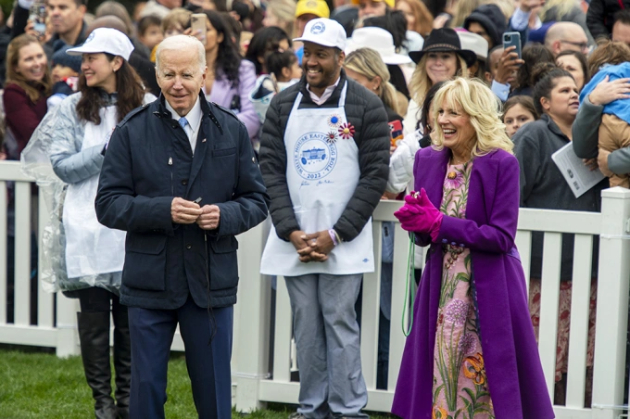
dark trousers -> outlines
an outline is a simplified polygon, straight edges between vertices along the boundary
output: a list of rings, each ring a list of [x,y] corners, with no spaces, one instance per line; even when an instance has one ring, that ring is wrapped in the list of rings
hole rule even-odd
[[[159,419],[165,417],[164,406],[166,401],[167,371],[170,350],[174,333],[178,322],[184,344],[187,367],[192,386],[193,398],[200,419],[231,419],[231,375],[230,364],[232,341],[233,317],[233,306],[213,309],[214,321],[206,309],[198,307],[190,296],[183,306],[175,310],[157,310],[128,307],[132,347],[132,375],[130,413],[131,419]],[[216,333],[211,340],[216,320]]]

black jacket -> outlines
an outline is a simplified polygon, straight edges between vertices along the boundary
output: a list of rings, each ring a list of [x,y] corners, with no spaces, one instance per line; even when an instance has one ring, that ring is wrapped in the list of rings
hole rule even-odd
[[[614,14],[623,8],[619,5],[622,4],[624,9],[626,8],[630,9],[630,0],[591,0],[586,17],[586,24],[593,38],[596,39],[600,37],[611,38],[612,29],[614,22]]]
[[[344,241],[351,241],[360,233],[372,214],[385,190],[389,168],[390,136],[386,112],[380,99],[362,86],[346,77],[345,73],[342,69],[340,82],[330,98],[321,107],[336,107],[345,82],[348,82],[345,109],[348,122],[355,127],[354,139],[359,150],[360,179],[356,189],[340,218],[333,227]],[[294,213],[286,178],[287,156],[284,141],[284,134],[293,104],[300,90],[304,96],[299,107],[318,107],[310,98],[304,77],[300,82],[284,90],[274,97],[267,112],[261,138],[260,157],[261,171],[271,199],[270,212],[277,234],[281,240],[287,240],[293,231],[301,230]],[[329,127],[322,127],[327,131]]]
[[[245,126],[230,112],[207,102],[200,93],[203,117],[194,155],[186,134],[164,105],[163,97],[130,113],[115,129],[108,146],[101,172],[95,205],[98,220],[107,227],[127,231],[125,260],[122,277],[121,300],[122,304],[150,309],[175,309],[182,306],[190,294],[199,307],[223,307],[235,304],[238,280],[237,255],[238,242],[234,236],[260,224],[267,215],[268,198]],[[221,209],[219,229],[206,232],[194,224],[173,224],[171,217],[171,202],[175,196],[190,200],[202,197],[200,205],[215,204]]]

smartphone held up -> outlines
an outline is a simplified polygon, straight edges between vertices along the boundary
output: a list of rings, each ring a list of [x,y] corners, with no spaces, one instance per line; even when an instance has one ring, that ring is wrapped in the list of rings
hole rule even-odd
[[[29,21],[33,22],[33,28],[37,33],[38,37],[44,37],[46,30],[46,22],[47,14],[45,2],[43,0],[39,0],[34,2],[29,11]]]
[[[207,18],[204,13],[196,13],[191,15],[191,35],[197,37],[204,45],[206,41],[206,35],[207,29],[206,22]]]
[[[519,32],[505,32],[502,37],[503,43],[503,48],[506,49],[513,46],[516,48],[511,52],[516,52],[518,56],[518,60],[522,58],[521,36]]]

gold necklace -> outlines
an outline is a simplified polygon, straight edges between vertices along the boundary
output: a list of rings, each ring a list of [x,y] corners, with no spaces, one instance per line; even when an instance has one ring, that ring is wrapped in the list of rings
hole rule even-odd
[[[451,162],[452,165],[456,165],[467,164],[470,160],[470,159],[468,160],[459,162],[459,163],[454,160],[456,159],[452,159]]]

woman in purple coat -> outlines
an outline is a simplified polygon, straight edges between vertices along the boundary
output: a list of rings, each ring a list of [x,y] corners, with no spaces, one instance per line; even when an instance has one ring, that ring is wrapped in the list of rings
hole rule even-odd
[[[499,118],[499,103],[491,91],[479,81],[458,78],[445,84],[435,96],[432,107],[436,123],[432,147],[423,148],[416,154],[414,170],[416,193],[406,197],[406,203],[396,214],[405,230],[415,233],[418,245],[430,245],[425,269],[415,301],[413,329],[407,340],[396,390],[392,412],[404,418],[474,418],[545,419],[555,417],[543,375],[528,309],[524,275],[515,242],[519,204],[519,168],[517,159],[512,155],[512,145]]]

